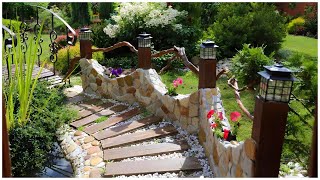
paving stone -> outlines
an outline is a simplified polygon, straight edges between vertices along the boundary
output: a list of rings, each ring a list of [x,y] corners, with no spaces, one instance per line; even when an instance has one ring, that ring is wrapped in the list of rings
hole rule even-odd
[[[99,141],[95,140],[90,143],[94,146],[99,146],[100,142],[99,144]]]
[[[85,166],[83,170],[86,172],[92,169],[93,168],[89,166]]]
[[[74,136],[78,136],[82,135],[82,131],[77,130],[74,134]]]
[[[101,177],[100,170],[98,169],[92,169],[90,172],[89,177],[92,178],[100,178]]]
[[[75,144],[71,144],[67,149],[67,154],[69,154],[75,150],[77,146]]]
[[[87,150],[87,153],[90,155],[100,151],[100,148],[98,146],[94,146],[92,147]]]
[[[94,141],[94,138],[91,136],[89,136],[84,139],[84,143],[88,143]]]
[[[91,159],[90,164],[93,166],[95,166],[104,160],[100,157],[95,157]]]
[[[83,143],[82,148],[86,150],[87,149],[93,146],[89,143],[85,144],[84,145]]]

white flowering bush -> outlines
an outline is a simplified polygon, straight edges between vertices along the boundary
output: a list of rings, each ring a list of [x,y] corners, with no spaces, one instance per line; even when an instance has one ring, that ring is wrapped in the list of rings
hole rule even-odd
[[[196,29],[191,26],[186,25],[187,11],[179,11],[170,7],[170,5],[168,8],[166,3],[142,2],[131,2],[129,3],[119,3],[119,7],[116,10],[116,14],[112,16],[109,20],[110,23],[103,28],[103,32],[110,38],[109,42],[115,43],[121,41],[128,41],[134,45],[138,44],[136,38],[140,33],[145,32],[150,33],[154,37],[152,41],[154,45],[154,49],[159,50],[171,48],[174,45],[187,47],[187,54],[189,54],[188,50],[192,50],[200,35],[200,30]]]

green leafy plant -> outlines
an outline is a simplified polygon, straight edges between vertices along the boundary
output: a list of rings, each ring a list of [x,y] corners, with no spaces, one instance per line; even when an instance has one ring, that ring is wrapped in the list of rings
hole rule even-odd
[[[237,79],[242,83],[240,84],[248,85],[249,88],[253,88],[258,82],[259,84],[260,76],[256,73],[263,70],[265,65],[271,65],[272,63],[271,57],[266,56],[264,53],[264,47],[252,47],[251,48],[249,44],[244,44],[242,50],[238,51],[238,52],[232,59],[232,66],[231,70],[233,74],[235,74]]]
[[[84,130],[84,126],[81,126],[77,128],[77,130],[82,131]]]
[[[265,52],[268,56],[273,52],[279,50],[284,39],[286,35],[285,19],[277,12],[275,6],[270,3],[250,2],[252,3],[220,3],[215,23],[208,28],[212,30],[211,38],[220,46],[219,50],[222,57],[232,57],[242,46],[245,43],[251,44],[256,47],[259,46],[265,46]]]
[[[76,111],[68,109],[64,104],[66,98],[61,89],[49,89],[46,87],[50,84],[46,82],[39,82],[34,90],[34,95],[31,103],[29,121],[25,124],[20,124],[17,122],[13,125],[9,132],[10,146],[10,151],[13,177],[33,177],[44,169],[45,166],[50,166],[51,160],[50,152],[53,150],[53,143],[57,141],[55,135],[57,128],[63,124],[68,122],[76,116]],[[18,118],[21,107],[18,101],[15,101],[14,107],[14,114],[15,118]]]
[[[304,25],[305,25],[305,21],[303,17],[300,17],[296,18],[291,21],[290,22],[287,27],[289,35],[290,34],[301,35],[305,34],[305,30]]]
[[[147,110],[148,109],[143,109],[142,115],[143,117],[147,117],[151,115],[152,113]]]
[[[107,116],[102,116],[100,117],[94,121],[96,122],[94,123],[98,123],[108,120],[109,117]]]

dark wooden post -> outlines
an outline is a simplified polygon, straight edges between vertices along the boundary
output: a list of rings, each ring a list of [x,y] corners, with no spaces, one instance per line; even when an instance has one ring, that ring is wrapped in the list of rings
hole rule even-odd
[[[255,101],[254,118],[253,126],[252,137],[257,143],[257,149],[255,167],[254,173],[255,177],[278,177],[280,164],[280,161],[286,126],[287,118],[289,107],[287,103],[270,101],[265,102],[260,96],[257,96]]]
[[[318,156],[318,149],[317,144],[318,140],[317,126],[318,122],[317,117],[317,97],[316,99],[316,103],[315,116],[315,120],[313,130],[312,144],[311,151],[310,161],[308,171],[308,176],[311,177],[318,177],[318,172],[317,174],[318,166],[318,162],[317,164]]]
[[[83,58],[92,59],[92,48],[91,35],[92,31],[88,28],[81,28],[79,35],[80,43],[80,57]]]
[[[2,156],[2,173],[3,173],[2,177],[11,177],[11,163],[9,145],[9,141],[7,128],[6,119],[6,113],[5,100],[3,95],[2,98],[2,114],[3,112],[2,119]]]
[[[138,50],[138,67],[141,68],[146,69],[150,69],[151,67],[151,48],[149,47],[139,47]]]
[[[216,60],[212,60],[200,59],[199,66],[199,89],[202,88],[215,88],[216,86],[216,66],[217,62]]]

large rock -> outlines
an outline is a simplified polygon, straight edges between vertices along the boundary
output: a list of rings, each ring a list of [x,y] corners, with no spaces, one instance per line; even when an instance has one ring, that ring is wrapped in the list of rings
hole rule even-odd
[[[88,143],[94,141],[94,138],[91,136],[87,136],[89,137],[84,138],[84,143]]]
[[[95,157],[91,159],[90,163],[92,166],[96,166],[97,165],[104,160],[100,157]]]
[[[256,158],[256,142],[251,138],[247,139],[244,143],[244,148],[247,158],[248,156],[251,160],[255,160]]]
[[[126,75],[124,78],[125,81],[127,86],[132,86],[133,84],[133,79],[131,75]]]

